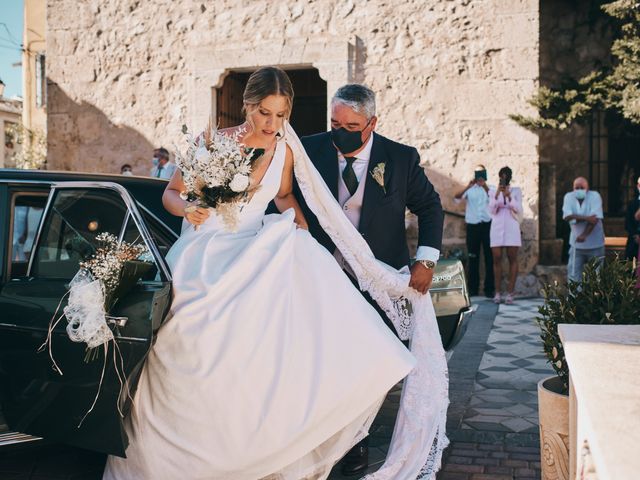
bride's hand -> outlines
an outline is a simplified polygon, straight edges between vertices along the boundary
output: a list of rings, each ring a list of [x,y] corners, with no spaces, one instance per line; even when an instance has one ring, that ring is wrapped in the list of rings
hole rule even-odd
[[[184,218],[190,223],[195,226],[201,225],[206,221],[210,214],[209,210],[206,208],[199,207],[195,205],[187,205],[184,210]]]

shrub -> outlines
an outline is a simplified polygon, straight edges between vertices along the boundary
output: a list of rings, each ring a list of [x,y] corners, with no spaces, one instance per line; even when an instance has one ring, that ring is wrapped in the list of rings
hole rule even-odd
[[[589,262],[584,269],[582,282],[571,281],[566,285],[555,284],[544,286],[543,291],[545,302],[539,309],[540,316],[536,320],[541,329],[541,337],[545,354],[554,369],[563,382],[565,393],[568,392],[569,372],[562,344],[558,332],[558,324],[592,324],[601,325],[624,324],[640,324],[640,294],[636,287],[635,262],[617,258],[607,259],[599,268],[596,260]]]

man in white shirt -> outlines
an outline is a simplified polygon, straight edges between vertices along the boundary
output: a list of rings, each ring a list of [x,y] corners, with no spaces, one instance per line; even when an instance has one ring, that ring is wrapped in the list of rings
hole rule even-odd
[[[161,147],[154,150],[153,160],[153,166],[150,172],[150,176],[170,180],[177,167],[171,162],[168,150],[163,147]]]
[[[495,292],[495,282],[493,268],[493,259],[490,242],[491,216],[488,209],[489,201],[488,191],[490,187],[487,183],[487,171],[483,165],[478,165],[475,170],[474,176],[465,189],[457,193],[454,198],[455,203],[466,201],[465,219],[467,236],[466,240],[468,253],[469,263],[468,273],[469,277],[469,295],[474,296],[479,294],[479,278],[480,250],[483,250],[485,267],[484,288],[485,297],[492,298]]]
[[[568,270],[568,279],[572,281],[581,282],[584,267],[591,259],[596,258],[600,263],[604,259],[605,251],[605,240],[602,220],[603,216],[602,198],[598,192],[589,190],[588,181],[583,177],[579,177],[574,180],[573,191],[565,194],[563,204],[563,219],[569,222],[571,228]]]

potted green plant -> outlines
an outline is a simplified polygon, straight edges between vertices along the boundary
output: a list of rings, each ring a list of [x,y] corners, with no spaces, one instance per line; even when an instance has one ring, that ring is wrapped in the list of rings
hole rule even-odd
[[[636,265],[634,261],[622,260],[616,257],[605,261],[600,266],[596,260],[589,263],[585,268],[581,282],[570,282],[565,285],[554,283],[543,288],[544,303],[539,309],[539,316],[536,320],[541,329],[541,336],[544,352],[557,375],[541,380],[538,385],[538,397],[540,432],[542,479],[569,479],[569,402],[568,398],[569,382],[569,372],[562,344],[558,332],[558,324],[640,324],[640,295],[635,274]]]

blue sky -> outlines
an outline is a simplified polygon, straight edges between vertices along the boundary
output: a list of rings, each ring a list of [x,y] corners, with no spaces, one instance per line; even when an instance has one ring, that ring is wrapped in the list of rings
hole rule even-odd
[[[12,64],[21,61],[21,54],[20,47],[15,45],[13,39],[17,41],[18,45],[22,43],[23,23],[23,0],[0,0],[0,78],[6,84],[4,96],[9,97],[17,95],[22,95],[22,67],[13,67]],[[7,31],[7,27],[11,35]]]

